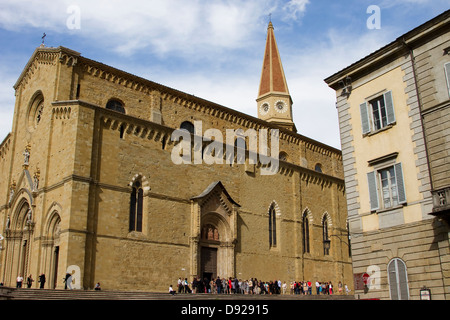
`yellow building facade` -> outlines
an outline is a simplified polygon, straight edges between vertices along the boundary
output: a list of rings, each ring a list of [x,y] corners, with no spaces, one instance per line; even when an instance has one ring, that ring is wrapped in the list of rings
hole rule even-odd
[[[49,48],[41,46],[35,50],[15,85],[16,99],[12,131],[1,144],[0,229],[2,234],[0,279],[5,285],[14,287],[17,275],[38,277],[42,272],[47,278],[46,288],[62,288],[65,273],[73,274],[75,288],[90,289],[99,281],[105,289],[164,291],[179,278],[229,278],[293,281],[305,280],[352,284],[353,278],[347,238],[347,216],[341,151],[298,134],[292,121],[292,103],[288,91],[280,92],[269,86],[280,81],[276,76],[282,68],[277,46],[268,46],[264,65],[276,69],[260,85],[269,87],[267,117],[260,119],[136,76],[81,56],[78,52],[63,47]],[[267,131],[271,159],[279,159],[278,165],[271,168],[259,161],[252,163],[249,133]],[[227,129],[237,134],[231,141],[232,159],[213,153],[214,159],[224,159],[222,164],[206,164],[204,151],[215,141],[226,150]],[[279,99],[285,101],[277,109],[285,125],[280,128],[274,108]],[[275,43],[272,26],[268,27],[268,38]],[[174,133],[184,133],[183,141],[174,139]],[[279,154],[273,154],[275,142],[279,144]],[[188,149],[179,147],[189,139]],[[275,96],[283,96],[272,104],[271,99]],[[224,138],[223,143],[217,138],[219,132]],[[174,159],[185,160],[178,164]],[[233,143],[239,139],[245,143]]]
[[[438,192],[450,187],[450,177],[448,169],[448,123],[444,119],[448,118],[450,89],[446,74],[450,59],[447,51],[450,44],[449,24],[450,16],[448,11],[403,35],[377,51],[324,80],[336,91],[340,126],[349,220],[355,281],[361,283],[354,288],[360,297],[400,300],[419,299],[426,290],[431,290],[432,299],[448,299],[450,270],[449,231],[448,208],[445,197],[440,204],[436,197]],[[438,114],[442,117],[442,122],[431,124]]]

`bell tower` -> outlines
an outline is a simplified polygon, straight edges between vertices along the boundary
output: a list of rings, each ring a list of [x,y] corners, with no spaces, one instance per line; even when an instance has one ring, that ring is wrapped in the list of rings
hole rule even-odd
[[[258,114],[258,118],[275,124],[281,127],[297,132],[295,125],[292,119],[292,106],[293,102],[289,92],[282,64],[274,33],[274,28],[272,22],[270,22],[267,31],[267,38],[258,96],[257,100]]]

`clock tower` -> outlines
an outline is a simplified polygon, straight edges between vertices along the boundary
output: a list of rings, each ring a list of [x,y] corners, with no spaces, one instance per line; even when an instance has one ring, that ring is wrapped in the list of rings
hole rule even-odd
[[[283,128],[297,132],[295,125],[292,119],[292,100],[288,88],[282,65],[280,56],[275,38],[273,25],[270,21],[267,31],[267,38],[258,97],[256,100],[258,109],[258,118],[275,124]]]

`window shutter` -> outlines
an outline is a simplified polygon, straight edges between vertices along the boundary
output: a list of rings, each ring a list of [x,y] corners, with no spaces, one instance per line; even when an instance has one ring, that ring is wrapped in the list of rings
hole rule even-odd
[[[409,295],[408,284],[406,266],[404,262],[398,259],[396,261],[397,265],[399,286],[400,295],[400,299],[403,300],[407,300],[409,299]]]
[[[395,122],[396,121],[395,117],[394,106],[393,102],[392,91],[390,91],[386,93],[385,92],[384,97],[386,110],[387,116],[387,124],[391,124]]]
[[[397,275],[396,260],[393,260],[389,263],[388,268],[388,275],[390,294],[391,296],[391,300],[399,300],[398,283],[397,279]]]
[[[361,116],[362,126],[362,130],[363,134],[365,134],[369,133],[371,129],[369,120],[370,122],[368,111],[368,105],[366,102],[360,105]]]
[[[388,275],[389,285],[391,300],[409,300],[409,288],[408,283],[407,272],[405,263],[400,259],[396,258],[391,260],[388,266]]]
[[[447,81],[447,84],[449,96],[450,98],[450,63],[446,63],[448,64],[445,64],[445,73]]]
[[[399,204],[407,203],[406,202],[406,197],[405,186],[403,176],[402,164],[400,163],[396,164],[395,165],[395,172],[397,187],[398,194],[398,198]]]
[[[379,208],[379,203],[377,186],[376,177],[376,172],[371,172],[367,174],[368,178],[369,191],[370,201],[371,210],[378,210]]]

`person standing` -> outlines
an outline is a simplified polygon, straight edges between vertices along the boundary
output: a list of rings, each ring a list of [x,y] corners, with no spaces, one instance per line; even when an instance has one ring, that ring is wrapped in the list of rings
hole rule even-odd
[[[34,283],[34,278],[33,280],[31,273],[27,278],[27,288],[31,288],[32,286],[33,281]]]
[[[222,282],[219,276],[218,276],[216,280],[217,295],[218,294],[222,293],[221,292]]]
[[[22,288],[23,278],[21,275],[19,275],[16,280],[16,288]]]
[[[44,275],[43,273],[39,276],[38,281],[40,284],[40,289],[44,289],[44,286],[46,281],[45,274]]]
[[[348,295],[350,290],[347,285],[346,283],[344,286],[345,290],[345,294]]]
[[[178,280],[178,293],[182,293],[184,287],[182,283],[181,276]]]

